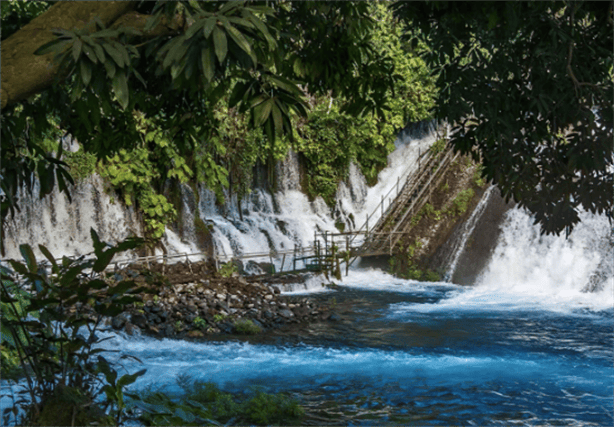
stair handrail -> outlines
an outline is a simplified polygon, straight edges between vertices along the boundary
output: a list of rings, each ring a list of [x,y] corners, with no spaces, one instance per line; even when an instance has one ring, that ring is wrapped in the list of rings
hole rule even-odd
[[[424,175],[425,171],[432,167],[435,162],[441,157],[443,152],[434,154],[430,152],[424,163],[422,163],[418,170],[408,178],[398,194],[396,195],[394,200],[389,205],[387,209],[383,213],[373,227],[372,230],[377,230],[386,220],[391,212],[390,211],[397,205],[401,195],[405,193],[408,186],[407,191],[411,193],[415,187],[419,185],[422,177]]]
[[[386,234],[394,235],[406,234],[398,232],[399,227],[405,220],[410,212],[412,212],[416,204],[422,199],[425,192],[429,187],[432,181],[439,173],[450,162],[452,157],[454,154],[454,147],[448,145],[446,150],[439,153],[430,158],[428,162],[414,175],[416,179],[412,184],[412,192],[414,187],[419,184],[427,170],[432,167],[430,160],[440,159],[435,171],[431,176],[424,187],[420,191],[418,195],[414,199],[405,213],[397,223],[393,230]],[[375,240],[369,243],[367,239],[363,244],[368,244],[372,245],[379,240]],[[378,232],[375,226],[373,229],[376,234],[382,234],[384,233]],[[394,244],[399,240],[396,237]]]
[[[369,218],[373,217],[378,210],[382,210],[382,206],[389,197],[393,190],[397,190],[394,199],[400,194],[399,185],[402,176],[405,184],[401,188],[401,192],[411,175],[410,171],[416,164],[412,164],[407,167],[397,179],[397,184],[390,189],[387,194],[382,197],[380,203],[373,209],[371,213],[367,215],[366,219],[358,230],[353,231],[353,235],[350,239],[350,243],[352,243],[356,237],[365,231],[368,236],[368,226]],[[430,149],[427,149],[424,153],[419,156],[419,159],[422,164],[422,158],[426,156],[425,164],[431,159],[433,155]],[[389,210],[394,203],[393,201],[382,213],[381,217],[379,219],[386,216]]]
[[[401,218],[397,223],[392,232],[396,234],[399,228],[405,221],[410,212],[413,210],[415,204],[416,204],[421,200],[424,193],[430,186],[432,181],[437,177],[438,173],[456,158],[460,153],[454,153],[454,147],[449,147],[449,148],[443,157],[437,168],[433,173],[429,180],[417,196],[404,214]]]

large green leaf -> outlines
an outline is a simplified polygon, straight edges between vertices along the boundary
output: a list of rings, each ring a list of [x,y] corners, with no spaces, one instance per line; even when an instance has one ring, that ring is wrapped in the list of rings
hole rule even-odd
[[[250,44],[247,40],[236,28],[229,24],[228,23],[225,27],[231,37],[238,46],[245,52],[249,55],[252,60],[254,65],[258,64],[256,56],[253,51]]]
[[[38,247],[42,254],[49,260],[53,267],[55,273],[58,268],[57,263],[55,259],[49,250],[44,246],[39,244]]]
[[[213,37],[215,53],[217,57],[219,62],[222,63],[226,57],[227,53],[227,40],[226,35],[223,30],[222,31],[217,25],[213,30]]]
[[[26,262],[28,268],[31,273],[36,273],[38,269],[37,265],[37,261],[35,256],[29,244],[23,244],[19,246],[22,256]]]
[[[117,68],[116,67],[114,61],[109,60],[103,61],[107,74],[108,77],[112,79],[115,76]]]
[[[211,35],[211,34],[217,23],[217,21],[215,17],[210,17],[205,20],[205,22],[203,32],[204,37],[208,39]]]
[[[128,106],[129,100],[129,92],[128,88],[126,75],[123,70],[119,70],[115,75],[112,80],[113,86],[114,91],[121,105],[125,110]]]
[[[90,65],[84,58],[80,62],[80,66],[81,76],[83,83],[85,86],[89,85],[90,79],[91,81],[92,71]],[[95,59],[95,54],[94,57]]]
[[[137,378],[145,374],[147,370],[148,369],[144,369],[132,374],[127,374],[122,376],[117,382],[117,386],[118,388],[126,386],[131,384],[135,382]]]
[[[80,39],[76,39],[73,44],[72,49],[72,55],[75,62],[77,62],[78,61],[82,51],[83,42]]]
[[[204,75],[209,82],[213,79],[215,70],[215,60],[213,52],[210,48],[206,48],[201,51],[201,63],[203,70]]]
[[[104,42],[103,47],[106,51],[113,59],[117,65],[121,68],[123,68],[125,64],[124,61],[123,55],[114,47],[109,43],[105,43]]]
[[[280,110],[277,105],[273,105],[271,111],[275,127],[275,132],[278,137],[280,137],[283,133],[283,127],[282,114]]]
[[[263,102],[252,109],[253,118],[256,126],[262,126],[266,122],[269,117],[271,110],[274,105],[274,99],[270,98],[267,101]]]

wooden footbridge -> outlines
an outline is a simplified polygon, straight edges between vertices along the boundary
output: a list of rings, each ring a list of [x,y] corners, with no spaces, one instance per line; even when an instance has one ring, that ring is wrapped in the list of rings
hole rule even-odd
[[[399,178],[388,194],[381,196],[381,201],[375,209],[367,215],[365,223],[355,231],[336,233],[314,233],[313,245],[308,247],[296,247],[290,250],[261,253],[247,253],[240,255],[230,255],[218,254],[214,259],[216,265],[235,260],[250,260],[270,261],[270,265],[275,265],[274,260],[281,260],[281,266],[276,273],[289,273],[305,271],[333,271],[339,275],[343,266],[347,270],[357,258],[393,254],[398,242],[411,229],[411,220],[430,199],[434,189],[439,186],[448,167],[458,156],[448,144],[438,150],[430,149],[421,156],[417,170],[413,171],[416,165],[410,165],[404,173],[404,182]],[[159,262],[173,259],[175,262],[185,260],[188,264],[194,260],[208,258],[206,253],[195,253],[146,257],[123,261],[127,263],[137,262],[142,263]],[[122,261],[114,262],[116,269]]]

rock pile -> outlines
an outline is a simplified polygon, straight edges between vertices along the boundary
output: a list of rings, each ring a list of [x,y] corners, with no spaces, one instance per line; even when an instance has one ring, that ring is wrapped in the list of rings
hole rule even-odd
[[[211,276],[186,283],[177,283],[161,289],[156,295],[144,295],[142,304],[136,304],[120,315],[109,321],[114,329],[125,329],[130,335],[136,330],[159,337],[190,338],[199,338],[207,335],[224,333],[251,334],[289,323],[309,322],[328,319],[330,314],[328,309],[307,298],[290,298],[281,295],[279,287],[269,285],[257,280],[248,281],[244,276],[226,278]]]

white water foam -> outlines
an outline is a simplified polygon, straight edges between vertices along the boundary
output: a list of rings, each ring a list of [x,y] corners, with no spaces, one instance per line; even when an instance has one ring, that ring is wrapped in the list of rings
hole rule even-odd
[[[443,282],[432,282],[426,283],[413,280],[403,279],[393,276],[379,269],[352,268],[349,272],[348,276],[343,277],[343,281],[334,281],[337,285],[349,288],[378,291],[406,293],[420,293],[436,291],[442,289],[458,288],[459,286],[451,283]]]
[[[55,187],[53,192],[42,199],[38,199],[38,182],[31,195],[21,190],[18,195],[20,210],[4,224],[6,258],[21,259],[18,245],[26,243],[31,245],[38,257],[43,258],[38,248],[39,243],[46,246],[55,257],[84,255],[94,252],[90,232],[91,227],[96,230],[101,240],[114,244],[130,236],[142,235],[142,228],[133,207],[127,207],[105,192],[103,181],[97,174],[87,178],[71,188],[72,202]]]
[[[515,310],[520,311],[546,311],[570,314],[583,314],[614,309],[614,283],[611,235],[611,230],[607,217],[585,213],[581,215],[582,222],[576,226],[567,240],[564,236],[542,236],[532,217],[524,210],[517,208],[508,212],[502,230],[502,234],[487,268],[478,279],[476,285],[450,293],[447,298],[433,304],[399,304],[392,308],[396,316],[409,312],[474,312]],[[596,284],[594,292],[587,292],[587,283],[599,268],[606,270],[600,272],[600,283]]]
[[[308,294],[332,292],[332,289],[326,286],[330,282],[322,275],[314,275],[307,278],[304,282],[300,283],[290,283],[282,285],[282,295],[301,295]]]
[[[537,376],[544,367],[539,361],[489,356],[482,356],[438,354],[414,354],[410,352],[366,348],[362,349],[319,347],[304,345],[285,347],[234,342],[216,343],[200,343],[166,339],[159,340],[143,337],[138,338],[115,335],[112,339],[103,343],[105,349],[120,351],[115,356],[109,355],[109,359],[119,358],[121,354],[129,354],[139,358],[144,363],[123,362],[129,372],[147,368],[147,373],[136,382],[136,388],[146,387],[150,383],[158,387],[174,389],[177,376],[187,375],[192,379],[217,382],[220,386],[246,384],[255,385],[268,385],[271,380],[289,383],[310,378],[315,381],[320,378],[332,375],[338,379],[339,375],[354,378],[386,378],[390,381],[414,381],[417,376],[426,375],[439,378],[443,381],[452,376],[456,382],[459,378],[474,379],[485,371],[491,376],[495,370],[501,377],[512,371],[516,375],[522,371],[528,376]]]

